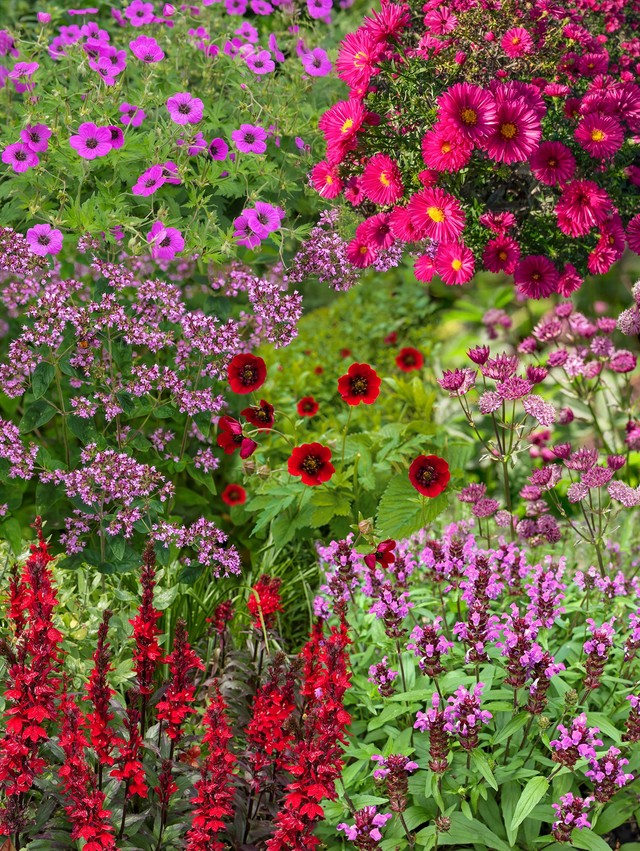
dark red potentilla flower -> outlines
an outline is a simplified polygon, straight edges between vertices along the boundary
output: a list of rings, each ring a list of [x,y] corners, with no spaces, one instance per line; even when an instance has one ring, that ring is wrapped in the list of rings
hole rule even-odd
[[[396,357],[396,364],[402,371],[407,372],[420,369],[423,366],[424,360],[423,356],[419,350],[411,347],[406,347],[401,349],[400,353]]]
[[[262,621],[260,617],[261,611],[266,630],[272,628],[276,622],[275,613],[282,610],[280,593],[281,577],[262,575],[254,586],[247,602],[247,606],[253,618],[253,627],[258,630],[262,630]]]
[[[272,428],[274,424],[274,407],[262,399],[259,406],[252,406],[241,411],[241,415],[246,417],[249,422],[261,430],[268,430]]]
[[[320,375],[323,374],[324,370],[322,366],[319,365],[315,367],[314,372],[316,375]]]
[[[335,472],[335,468],[330,462],[332,454],[330,449],[318,443],[312,443],[293,448],[292,454],[288,461],[288,472],[294,476],[301,476],[303,483],[310,486],[318,485],[330,479]]]
[[[317,413],[319,409],[319,405],[311,395],[307,397],[303,397],[297,404],[297,409],[299,416],[304,417],[304,416],[311,417]]]
[[[388,345],[395,345],[397,341],[397,331],[392,331],[384,338],[383,342]]]
[[[220,432],[217,438],[217,444],[224,450],[225,454],[232,454],[236,449],[240,449],[240,458],[245,459],[251,456],[257,447],[258,444],[253,440],[243,435],[242,426],[238,421],[230,417],[222,416],[219,421]]]
[[[375,552],[369,554],[364,557],[365,564],[371,569],[378,567],[385,569],[389,565],[395,562],[395,556],[392,551],[397,547],[396,541],[389,539],[379,543]]]
[[[246,503],[246,490],[239,485],[235,484],[228,484],[220,496],[227,505],[232,506]]]
[[[357,405],[361,402],[372,404],[379,395],[381,380],[373,369],[367,364],[361,364],[355,363],[349,368],[348,373],[338,379],[338,390],[343,400],[350,405]]]
[[[246,394],[260,388],[266,379],[267,372],[265,363],[263,359],[251,354],[241,354],[235,356],[228,367],[228,378],[232,391],[239,394]]]
[[[445,460],[433,455],[419,455],[412,463],[409,469],[409,477],[412,485],[422,494],[431,498],[439,495],[445,488],[450,479],[449,466]]]
[[[351,354],[351,350],[348,348],[344,348],[340,350],[340,355],[343,359],[347,357]]]

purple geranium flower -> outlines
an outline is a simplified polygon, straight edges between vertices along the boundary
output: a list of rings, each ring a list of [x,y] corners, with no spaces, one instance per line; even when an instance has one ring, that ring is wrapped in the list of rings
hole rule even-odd
[[[39,153],[48,150],[48,140],[51,135],[51,129],[45,124],[38,124],[34,125],[28,124],[21,132],[21,139],[30,150]]]
[[[118,149],[124,146],[124,137],[123,132],[119,126],[111,125],[106,128],[110,131],[111,137],[111,145],[112,149]]]
[[[240,27],[234,30],[234,34],[240,36],[250,43],[258,43],[258,30],[245,20]]]
[[[37,154],[29,148],[26,144],[20,142],[9,145],[2,153],[2,161],[6,164],[10,164],[15,172],[21,173],[26,172],[29,168],[39,164],[39,158]]]
[[[185,244],[181,232],[175,228],[169,227],[165,227],[163,223],[158,220],[153,226],[146,238],[152,247],[151,252],[153,258],[160,259],[172,259],[175,255],[183,250]]]
[[[318,19],[325,17],[329,14],[333,5],[333,0],[307,0],[308,13],[311,18]]]
[[[187,92],[183,93],[178,93],[167,100],[167,107],[171,120],[180,125],[193,124],[197,123],[202,119],[204,106],[202,101],[198,98],[194,98]]]
[[[246,62],[250,69],[257,75],[262,75],[270,72],[275,69],[275,64],[271,58],[271,55],[269,51],[263,49],[258,52],[247,57]]]
[[[127,7],[124,14],[129,20],[132,26],[138,27],[152,22],[154,18],[154,8],[152,3],[146,3],[141,0],[133,0],[130,6]]]
[[[119,26],[124,27],[126,26],[126,22],[120,10],[113,7],[112,6],[111,11],[112,16],[118,24]]]
[[[135,40],[130,42],[129,45],[132,51],[137,58],[147,63],[154,63],[162,60],[165,55],[158,44],[155,38],[142,35]]]
[[[275,58],[278,62],[284,62],[285,58],[284,54],[278,49],[277,41],[275,36],[276,35],[272,33],[269,37],[268,45],[269,49],[274,52]]]
[[[244,214],[234,219],[233,223],[235,228],[234,237],[238,240],[238,244],[246,246],[248,248],[252,249],[260,245],[260,237],[255,234],[250,230],[248,220]]]
[[[331,62],[328,58],[327,52],[321,48],[315,48],[315,49],[301,56],[301,61],[307,74],[311,76],[325,76],[330,73],[333,67]]]
[[[251,0],[251,7],[252,11],[256,14],[265,16],[270,14],[273,10],[273,6],[266,0]]]
[[[138,179],[136,183],[132,188],[133,195],[148,196],[152,194],[165,183],[165,177],[163,173],[163,167],[159,165],[155,165],[145,171]]]
[[[15,65],[13,69],[8,75],[10,79],[15,80],[26,78],[30,78],[33,73],[39,68],[39,64],[36,62],[30,63],[24,62],[20,62]]]
[[[187,150],[189,156],[195,156],[207,149],[207,143],[201,132],[198,132],[189,143],[188,152]],[[181,146],[185,144],[185,140],[179,139],[177,141],[177,145]]]
[[[93,159],[108,154],[111,149],[111,132],[109,128],[105,127],[99,127],[95,124],[91,122],[85,122],[79,126],[78,134],[70,137],[69,142],[72,148],[76,149],[79,155],[87,159]]]
[[[243,45],[239,38],[235,38],[231,40],[227,40],[223,48],[223,53],[231,58],[235,58],[239,52],[239,48]]]
[[[226,10],[229,15],[242,15],[245,13],[247,6],[245,0],[225,0],[225,6]]]
[[[43,26],[50,22],[51,18],[50,14],[46,12],[37,12],[37,18],[38,22]]]
[[[248,153],[250,152],[260,154],[266,152],[266,142],[264,141],[267,137],[266,131],[261,127],[248,124],[242,124],[240,129],[232,131],[232,139],[235,143],[237,148],[242,152]]]
[[[107,57],[101,56],[97,63],[96,69],[105,84],[109,86],[114,84],[116,76],[119,72],[116,70]]]
[[[214,138],[208,147],[209,153],[214,160],[225,160],[228,154],[228,146],[222,138]]]
[[[175,163],[171,161],[168,161],[162,166],[163,170],[163,175],[166,182],[171,184],[178,185],[182,182],[179,176],[177,167]]]
[[[119,106],[119,111],[123,114],[121,120],[123,124],[127,125],[131,124],[131,126],[136,127],[140,125],[146,116],[142,109],[125,102]]]
[[[63,236],[60,230],[54,229],[48,224],[39,224],[27,230],[26,239],[32,252],[41,256],[58,254],[62,247],[63,240]]]
[[[8,54],[15,58],[19,57],[19,52],[15,45],[13,37],[5,30],[0,30],[0,56],[4,56]]]
[[[284,211],[280,208],[275,208],[271,204],[264,202],[256,202],[254,209],[244,209],[242,215],[246,218],[249,228],[262,239],[266,238],[269,233],[279,228],[281,221],[284,216]]]

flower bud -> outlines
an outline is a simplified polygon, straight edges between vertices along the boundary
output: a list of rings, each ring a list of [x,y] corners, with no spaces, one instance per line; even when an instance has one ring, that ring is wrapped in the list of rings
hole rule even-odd
[[[244,461],[242,468],[243,473],[245,476],[249,476],[253,475],[256,471],[256,461],[251,457]]]
[[[368,518],[360,521],[357,525],[360,534],[366,537],[372,534],[374,527],[372,518]]]
[[[448,832],[451,827],[451,819],[446,816],[438,816],[435,820],[435,825],[437,832]]]
[[[37,19],[40,24],[44,26],[45,24],[49,23],[51,19],[51,15],[46,12],[37,12]]]
[[[256,472],[259,478],[266,480],[269,478],[271,471],[268,465],[265,464],[258,467]]]

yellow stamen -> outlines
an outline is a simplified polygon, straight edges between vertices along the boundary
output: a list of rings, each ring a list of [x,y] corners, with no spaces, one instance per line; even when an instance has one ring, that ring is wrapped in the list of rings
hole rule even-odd
[[[478,120],[478,116],[476,112],[469,108],[464,108],[461,112],[461,118],[464,124],[468,126],[472,126],[476,124]]]
[[[511,123],[506,123],[501,125],[500,130],[501,136],[506,139],[510,139],[514,138],[517,134],[517,129],[515,125]]]
[[[443,210],[438,207],[432,206],[427,209],[427,215],[435,222],[439,223],[445,221],[445,215]]]
[[[452,261],[452,268],[456,271],[460,270],[462,266],[462,261],[458,259]]]

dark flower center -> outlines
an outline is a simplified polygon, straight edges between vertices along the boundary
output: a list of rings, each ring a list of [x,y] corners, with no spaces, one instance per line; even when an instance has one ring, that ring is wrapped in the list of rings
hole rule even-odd
[[[316,68],[320,68],[322,63],[320,59],[318,57],[314,57],[311,64]]]
[[[242,368],[241,379],[242,383],[246,385],[253,384],[257,379],[257,372],[254,366],[248,365]]]
[[[49,244],[50,240],[50,239],[49,235],[45,234],[40,234],[38,237],[38,244],[45,246]]]
[[[536,271],[532,273],[531,277],[534,282],[539,282],[542,280],[542,276],[540,272]]]
[[[255,135],[250,133],[246,133],[248,134],[245,134],[245,143],[249,144],[253,144],[256,140],[255,139]]]
[[[416,475],[416,478],[419,483],[424,486],[427,486],[433,483],[437,477],[437,473],[433,467],[429,465],[426,465],[420,469]]]
[[[262,213],[257,216],[258,221],[262,224],[267,224],[269,220],[268,216],[266,214]]]
[[[32,132],[29,134],[31,141],[36,143],[40,141],[40,137],[38,133],[34,132]]]
[[[309,411],[313,410],[313,403],[311,402],[305,402],[303,406],[303,410],[305,411]]]
[[[307,473],[311,474],[315,474],[319,471],[322,466],[322,460],[316,456],[310,455],[304,459],[302,463],[302,467]]]
[[[112,128],[111,132],[111,136],[112,140],[116,140],[118,139],[120,134],[118,129],[116,128]]]
[[[238,445],[242,443],[244,438],[242,433],[237,433],[239,434],[233,434],[232,437],[232,441],[234,444],[238,444]]]
[[[266,422],[270,421],[270,415],[268,411],[263,408],[257,411],[256,417],[262,422]]]
[[[145,61],[153,61],[154,58],[154,54],[152,53],[148,53],[143,57]]]
[[[264,66],[264,62],[261,60],[257,60],[254,62],[254,66],[257,67],[262,67]]]
[[[165,236],[165,237],[160,243],[160,247],[169,247],[171,244],[171,239],[169,236]]]
[[[144,184],[146,188],[147,187],[150,187],[155,185],[156,181],[155,179],[147,179]]]
[[[191,109],[190,105],[188,103],[184,103],[179,105],[178,110],[179,113],[184,114],[186,115],[190,113]]]
[[[351,390],[354,395],[362,395],[366,394],[368,387],[368,381],[366,377],[362,376],[357,376],[351,380]]]
[[[18,161],[26,161],[27,157],[25,152],[21,150],[17,150],[14,155],[15,159]]]
[[[415,363],[415,359],[413,355],[409,354],[408,354],[404,356],[404,361],[405,365],[412,365]]]
[[[87,148],[91,149],[92,150],[98,147],[98,141],[96,138],[92,137],[87,139],[85,143]]]

